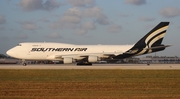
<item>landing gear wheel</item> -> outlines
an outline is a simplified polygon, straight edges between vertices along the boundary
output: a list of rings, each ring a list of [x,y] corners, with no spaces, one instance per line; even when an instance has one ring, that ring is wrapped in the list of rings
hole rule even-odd
[[[88,63],[85,65],[92,65],[92,63]]]
[[[26,66],[28,64],[24,63],[23,62],[23,66]]]
[[[28,65],[27,64],[23,58],[22,60],[22,65],[24,66]]]
[[[91,66],[93,64],[89,62],[79,62],[75,65],[87,65]]]

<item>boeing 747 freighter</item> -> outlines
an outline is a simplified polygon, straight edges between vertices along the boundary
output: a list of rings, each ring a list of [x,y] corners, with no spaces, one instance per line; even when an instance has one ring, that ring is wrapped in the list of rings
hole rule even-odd
[[[131,45],[80,45],[70,44],[60,43],[40,42],[30,42],[20,43],[16,46],[9,50],[7,52],[8,55],[15,58],[22,59],[22,61],[23,65],[27,65],[26,60],[55,60],[62,61],[65,63],[64,64],[77,62],[77,65],[92,65],[93,62],[96,62],[103,59],[121,59],[130,57],[140,55],[146,54],[154,52],[163,51],[165,48],[171,46],[169,45],[163,45],[162,42],[167,30],[169,23],[170,22],[160,22],[157,26],[148,33],[136,43]]]

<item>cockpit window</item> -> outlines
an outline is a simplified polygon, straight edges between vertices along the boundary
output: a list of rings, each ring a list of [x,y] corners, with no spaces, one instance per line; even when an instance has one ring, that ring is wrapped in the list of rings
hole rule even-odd
[[[19,44],[16,46],[21,46],[21,44]]]

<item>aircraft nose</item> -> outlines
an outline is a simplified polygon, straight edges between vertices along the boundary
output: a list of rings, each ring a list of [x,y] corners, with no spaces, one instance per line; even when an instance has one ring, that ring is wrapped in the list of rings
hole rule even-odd
[[[11,49],[7,51],[6,54],[10,56],[14,55],[13,54],[13,51]]]

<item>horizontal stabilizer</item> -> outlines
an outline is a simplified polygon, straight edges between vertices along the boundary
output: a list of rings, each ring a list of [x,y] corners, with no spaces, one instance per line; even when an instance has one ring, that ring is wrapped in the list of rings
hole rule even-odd
[[[143,48],[146,50],[152,50],[157,49],[164,48],[172,46],[173,45],[165,45],[161,46],[157,46],[149,48]]]

